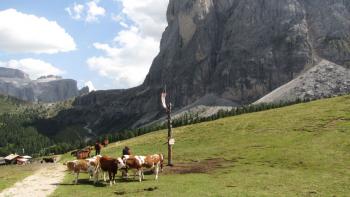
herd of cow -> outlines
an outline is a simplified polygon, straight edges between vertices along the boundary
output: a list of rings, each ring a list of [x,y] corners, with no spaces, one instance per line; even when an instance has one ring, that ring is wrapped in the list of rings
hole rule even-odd
[[[131,169],[135,171],[134,178],[138,176],[140,183],[144,178],[144,170],[145,168],[154,170],[156,181],[158,177],[159,170],[163,171],[163,162],[164,158],[162,154],[152,154],[154,155],[142,156],[125,155],[122,157],[115,158],[104,156],[98,155],[91,158],[82,159],[78,159],[73,161],[69,161],[64,163],[67,167],[69,171],[73,172],[75,175],[75,184],[77,184],[80,171],[81,172],[87,172],[90,177],[90,181],[93,177],[95,185],[99,180],[99,175],[103,172],[104,181],[106,181],[106,171],[109,176],[109,181],[110,185],[115,184],[115,176],[119,170],[128,178],[128,170]]]

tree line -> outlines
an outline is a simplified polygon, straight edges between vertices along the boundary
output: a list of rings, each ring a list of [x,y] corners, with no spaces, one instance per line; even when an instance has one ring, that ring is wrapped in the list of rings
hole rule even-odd
[[[49,106],[45,104],[30,104],[11,98],[13,97],[0,96],[2,102],[0,106],[11,106],[9,112],[4,112],[0,113],[0,156],[4,156],[13,153],[29,155],[35,157],[53,154],[61,154],[73,149],[85,147],[87,144],[84,139],[77,137],[71,135],[74,133],[67,128],[65,132],[70,133],[69,140],[63,140],[62,136],[57,137],[45,135],[39,132],[35,123],[39,120],[45,119],[54,115],[59,111],[65,109],[70,106],[71,101],[53,104]]]

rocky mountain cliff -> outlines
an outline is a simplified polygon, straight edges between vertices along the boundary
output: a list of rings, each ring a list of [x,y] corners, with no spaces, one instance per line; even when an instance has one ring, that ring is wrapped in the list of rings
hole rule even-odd
[[[208,94],[212,99],[207,102],[201,102],[202,105],[228,105],[232,106],[252,103],[282,85],[294,79],[323,60],[339,65],[345,69],[350,67],[350,1],[344,0],[199,0],[170,0],[167,12],[168,26],[163,34],[159,54],[154,60],[149,72],[143,84],[137,87],[126,90],[120,90],[98,91],[76,99],[73,110],[67,112],[63,112],[59,118],[62,123],[87,125],[96,132],[104,133],[138,126],[158,118],[165,114],[161,108],[159,95],[165,84],[175,109],[180,109],[199,100],[207,101]]]
[[[51,75],[42,77],[36,80],[31,80],[27,74],[22,71],[16,69],[4,68],[0,67],[0,94],[9,95],[26,101],[53,102],[62,101],[80,95],[77,86],[77,81],[70,79],[63,79],[60,77]]]

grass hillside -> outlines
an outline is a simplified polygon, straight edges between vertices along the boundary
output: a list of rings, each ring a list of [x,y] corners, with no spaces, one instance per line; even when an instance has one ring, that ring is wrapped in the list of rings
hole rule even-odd
[[[174,129],[174,135],[176,142],[174,147],[175,167],[171,169],[167,168],[160,176],[158,181],[153,181],[154,175],[146,175],[146,181],[139,183],[133,180],[127,181],[117,180],[117,184],[111,187],[103,183],[96,186],[89,182],[86,175],[81,176],[80,185],[72,185],[73,175],[67,174],[64,182],[57,189],[53,196],[134,196],[347,196],[350,192],[350,96],[343,96],[261,112],[243,115]],[[120,156],[122,147],[126,145],[130,146],[135,154],[142,155],[161,152],[166,154],[166,131],[163,130],[111,145],[103,150],[103,154],[115,157]],[[71,159],[68,154],[63,158]]]

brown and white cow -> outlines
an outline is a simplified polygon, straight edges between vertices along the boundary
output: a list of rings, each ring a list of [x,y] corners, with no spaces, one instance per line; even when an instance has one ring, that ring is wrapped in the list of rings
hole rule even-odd
[[[83,159],[78,160],[70,161],[64,164],[67,165],[68,170],[72,172],[76,175],[74,183],[77,184],[78,182],[79,173],[82,172],[87,172],[90,176],[90,180],[93,176],[94,178],[94,183],[97,183],[98,179],[98,172],[97,168],[98,166],[98,162],[99,158],[97,158],[99,157],[93,158],[86,160],[81,160]]]
[[[155,180],[158,180],[159,166],[162,172],[163,170],[163,162],[164,158],[162,154],[152,154],[154,155],[142,156],[136,156],[124,155],[123,158],[124,162],[126,166],[126,170],[131,169],[136,169],[136,172],[134,177],[136,177],[136,173],[138,174],[139,178],[139,182],[141,182],[144,178],[144,174],[143,169],[146,168],[150,169],[154,169],[155,176]]]
[[[98,179],[95,181],[98,181],[99,169],[98,167],[100,158],[103,156],[100,155],[95,155],[97,156],[93,156],[95,157],[84,159],[89,162],[95,166],[94,168],[90,168],[88,171],[89,176],[90,174],[89,180],[91,180],[93,176],[97,176],[94,178]]]
[[[104,181],[106,181],[105,174],[105,172],[108,172],[109,177],[110,185],[115,184],[115,176],[117,173],[118,169],[121,169],[125,167],[125,165],[122,159],[120,158],[113,158],[105,156],[104,156],[99,159],[98,169],[96,170],[98,171],[102,170],[104,174]]]
[[[90,157],[90,154],[93,149],[92,147],[87,147],[81,150],[78,150],[75,154],[77,159],[85,159]]]

